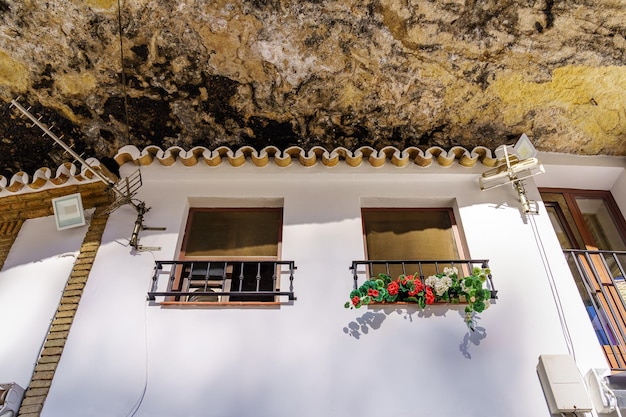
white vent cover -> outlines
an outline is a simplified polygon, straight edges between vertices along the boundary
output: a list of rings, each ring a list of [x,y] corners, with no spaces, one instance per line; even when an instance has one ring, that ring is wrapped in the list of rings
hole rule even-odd
[[[540,355],[537,370],[550,411],[553,414],[591,411],[593,407],[581,375],[572,356],[563,354],[556,354],[552,355]]]

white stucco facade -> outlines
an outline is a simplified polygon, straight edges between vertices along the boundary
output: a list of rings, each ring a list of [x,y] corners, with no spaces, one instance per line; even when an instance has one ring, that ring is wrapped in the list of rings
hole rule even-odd
[[[161,249],[136,253],[128,244],[136,214],[129,205],[116,210],[110,217],[43,411],[42,416],[217,416],[221,417],[342,416],[549,416],[549,411],[536,370],[539,354],[573,354],[580,372],[608,367],[545,210],[534,216],[522,216],[515,192],[508,186],[480,192],[477,178],[486,167],[383,167],[265,166],[183,166],[179,162],[167,168],[156,163],[142,168],[143,185],[138,196],[151,207],[144,220],[146,226],[165,227],[166,231],[141,231],[140,244]],[[488,259],[499,298],[479,316],[477,331],[470,333],[463,322],[463,306],[435,305],[422,310],[411,306],[365,307],[357,310],[343,309],[352,288],[351,261],[365,259],[360,209],[364,207],[453,207],[472,259]],[[294,285],[297,300],[277,308],[199,307],[164,307],[146,300],[155,260],[177,260],[189,206],[263,205],[264,199],[283,202],[282,259],[296,262]],[[31,232],[31,225],[54,225],[51,218],[27,221],[0,275],[0,297],[16,299],[21,293],[13,275],[31,275],[30,268],[45,268],[52,284],[44,305],[52,305],[38,319],[18,316],[17,322],[38,321],[25,351],[0,340],[0,376],[26,385],[53,310],[71,267],[70,258],[56,255],[77,250],[87,227],[60,232],[45,229],[60,249],[52,255],[47,245],[35,245],[39,234]],[[622,211],[626,214],[626,172],[623,158],[597,162],[546,154],[546,174],[526,181],[529,198],[540,199],[535,186],[610,189]],[[20,303],[0,303],[2,314],[17,316],[25,307]],[[127,163],[121,173],[128,174],[136,168]],[[9,331],[22,338],[18,323]],[[18,285],[40,288],[25,280]],[[21,357],[19,364],[10,360],[13,354]]]
[[[49,327],[68,279],[87,228],[69,229],[57,232],[54,217],[28,220],[24,223],[0,273],[0,317],[2,321],[0,340],[0,381],[5,382],[15,381],[23,387],[28,385]]]

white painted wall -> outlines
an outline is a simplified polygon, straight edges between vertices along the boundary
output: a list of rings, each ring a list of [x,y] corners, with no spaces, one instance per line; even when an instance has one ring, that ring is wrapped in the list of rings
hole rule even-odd
[[[28,220],[24,223],[11,249],[0,274],[0,382],[16,382],[24,388],[28,385],[51,321],[56,311],[61,296],[87,228],[83,227],[57,231],[53,215],[43,218]]]
[[[144,183],[140,196],[153,208],[145,217],[146,226],[167,226],[166,232],[143,231],[139,239],[142,245],[163,247],[160,251],[136,254],[127,246],[136,213],[129,207],[120,208],[110,218],[42,416],[218,416],[222,417],[341,416],[549,416],[536,369],[539,354],[573,352],[581,372],[606,364],[546,214],[526,219],[518,211],[516,195],[509,186],[481,192],[476,181],[483,168],[358,167],[253,167],[161,166],[155,164],[142,168]],[[190,198],[243,196],[284,199],[283,259],[296,261],[295,289],[298,300],[279,309],[204,308],[165,308],[145,302],[155,260],[175,260]],[[342,308],[352,287],[350,261],[364,258],[360,213],[361,205],[377,200],[388,203],[430,205],[449,200],[456,204],[472,258],[489,258],[500,299],[480,316],[476,333],[467,332],[461,306],[433,306],[426,309],[386,307],[349,310]],[[531,180],[527,186],[532,197],[538,194]]]
[[[626,218],[626,169],[624,169],[621,174],[615,182],[612,188],[611,187],[611,192],[616,201],[617,205],[619,206],[623,216]],[[626,166],[626,160],[625,163]]]

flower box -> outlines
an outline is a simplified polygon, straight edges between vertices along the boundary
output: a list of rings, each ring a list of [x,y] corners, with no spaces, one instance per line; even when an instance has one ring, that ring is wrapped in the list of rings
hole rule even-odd
[[[396,280],[385,274],[381,274],[366,281],[350,293],[350,300],[344,304],[345,308],[359,308],[364,305],[377,304],[416,304],[423,309],[426,305],[439,304],[465,304],[465,322],[473,332],[475,326],[474,313],[479,313],[487,309],[493,292],[484,287],[490,272],[487,268],[474,267],[470,276],[459,277],[457,267],[445,267],[443,273],[429,276],[422,281],[418,275],[400,275]]]

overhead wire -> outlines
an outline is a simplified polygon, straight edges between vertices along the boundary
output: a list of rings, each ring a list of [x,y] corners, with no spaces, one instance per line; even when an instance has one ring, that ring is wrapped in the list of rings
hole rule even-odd
[[[123,99],[123,104],[125,116],[126,136],[126,140],[127,144],[130,144],[130,122],[129,113],[128,96],[126,86],[126,80],[124,58],[124,49],[123,36],[122,19],[121,4],[121,0],[117,0],[118,10],[118,30],[120,47],[121,79]]]

